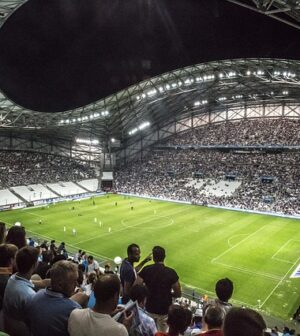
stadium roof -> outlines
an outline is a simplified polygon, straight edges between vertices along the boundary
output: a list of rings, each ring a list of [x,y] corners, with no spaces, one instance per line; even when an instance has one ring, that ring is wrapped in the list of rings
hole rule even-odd
[[[166,11],[164,1],[149,3],[145,11],[140,3],[138,10],[152,16],[144,32],[151,42],[141,40],[134,35],[132,45],[127,41],[129,49],[135,48],[137,54],[141,53],[137,63],[133,64],[133,70],[142,60],[143,66],[139,75],[128,68],[132,54],[125,55],[129,63],[125,63],[125,72],[121,73],[120,68],[113,69],[122,61],[124,50],[116,49],[116,54],[122,54],[112,63],[106,63],[112,70],[106,78],[103,68],[92,78],[85,78],[89,84],[88,90],[93,86],[102,89],[107,87],[109,91],[101,91],[100,99],[88,99],[89,104],[75,104],[78,108],[71,108],[63,112],[58,112],[27,108],[15,103],[6,97],[5,90],[0,91],[0,135],[36,139],[49,142],[54,138],[59,140],[73,142],[75,138],[99,139],[102,143],[106,143],[112,138],[120,141],[124,146],[144,132],[155,131],[175,120],[181,120],[187,116],[201,114],[216,110],[239,106],[253,106],[263,104],[288,104],[299,103],[300,61],[271,58],[275,54],[298,58],[299,53],[298,42],[298,31],[279,23],[270,26],[271,36],[261,23],[259,15],[252,16],[250,11],[242,9],[247,15],[239,21],[239,29],[228,20],[228,10],[232,11],[232,17],[239,17],[238,7],[231,4],[229,10],[225,5],[234,2],[268,15],[289,15],[297,26],[299,19],[299,0],[228,0],[228,2],[192,0],[185,3],[186,14],[184,18],[178,9]],[[28,1],[20,0],[0,0],[0,25],[9,22],[9,18],[23,8],[22,4],[43,6],[44,3],[37,0]],[[117,86],[105,85],[119,70],[119,78],[130,77],[129,83],[137,83],[122,90]],[[160,40],[155,34],[157,29],[170,29],[169,36]],[[15,63],[11,62],[11,68],[19,80],[26,73],[15,69]],[[2,34],[8,48],[21,41],[11,43],[10,35]],[[101,55],[101,64],[106,62],[111,55],[105,49]],[[268,55],[270,58],[238,58],[242,55]],[[17,54],[21,61],[24,54],[12,49],[6,60]],[[76,98],[77,87],[72,87],[72,77],[69,82],[71,96]],[[33,86],[34,81],[29,81],[27,86],[22,81],[21,92]],[[203,62],[208,59],[228,58],[229,55],[238,59],[226,59],[221,61]],[[42,68],[28,71],[38,75],[47,64],[41,63]],[[164,54],[160,48],[165,42],[170,47],[171,53],[166,49]],[[22,29],[24,21],[14,26],[21,35]],[[142,29],[144,22],[140,21],[134,31]],[[10,77],[3,76],[3,67],[0,67],[1,81]],[[120,41],[119,28],[113,41]],[[178,1],[174,0],[174,6],[182,6],[182,0]],[[55,66],[51,63],[51,74],[55,77]],[[25,60],[22,68],[33,66]],[[108,8],[112,7],[112,0],[105,2]],[[193,23],[188,18],[195,12]],[[143,48],[138,49],[138,42],[143,43]],[[59,88],[62,93],[69,99],[66,92]],[[231,26],[228,31],[223,30],[225,26]],[[189,67],[184,65],[195,63],[200,63]],[[13,80],[14,85],[18,86],[18,80]],[[31,56],[32,48],[26,51]],[[50,101],[56,100],[48,94]],[[53,82],[52,92],[57,82]],[[103,77],[102,83],[96,80]],[[47,23],[46,16],[41,19]],[[75,3],[71,0],[63,3]],[[39,26],[42,22],[33,22]],[[274,40],[267,41],[274,35]],[[141,81],[145,76],[150,78]],[[129,10],[137,10],[135,6]],[[6,53],[4,46],[2,55]],[[168,71],[176,67],[180,69]],[[29,36],[34,39],[31,31]],[[52,0],[57,4],[62,2]],[[3,33],[4,24],[0,30]],[[249,25],[249,31],[244,29]],[[44,98],[37,99],[44,102]]]
[[[300,61],[273,59],[238,59],[205,63],[183,68],[146,80],[84,107],[57,113],[41,113],[28,110],[14,104],[2,95],[0,99],[0,107],[1,133],[6,132],[12,133],[22,131],[25,137],[34,135],[49,138],[53,137],[72,141],[75,137],[88,138],[97,138],[105,142],[113,137],[125,144],[128,139],[135,137],[146,129],[156,130],[175,120],[180,120],[191,114],[195,115],[236,106],[252,106],[264,104],[287,104],[300,103]]]
[[[227,1],[245,8],[247,8],[258,13],[263,14],[277,20],[287,24],[295,28],[300,29],[300,0],[227,0]]]

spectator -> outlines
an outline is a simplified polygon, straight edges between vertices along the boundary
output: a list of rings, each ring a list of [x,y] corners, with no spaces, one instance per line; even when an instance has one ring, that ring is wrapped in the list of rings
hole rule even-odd
[[[25,324],[25,320],[24,320],[26,309],[26,304],[36,293],[34,289],[34,286],[30,280],[34,270],[36,267],[39,253],[37,249],[33,247],[26,246],[18,250],[16,257],[16,266],[18,272],[12,275],[8,280],[4,294],[3,305],[4,321],[5,331],[11,335],[28,335],[29,331]]]
[[[224,336],[263,336],[266,326],[265,322],[260,314],[255,311],[251,309],[245,308],[233,308],[228,311],[223,324],[223,330]]]
[[[78,276],[77,265],[70,261],[62,260],[55,263],[50,270],[51,286],[50,288],[40,290],[27,304],[27,312],[26,310],[32,336],[38,336],[42,334],[44,336],[67,336],[68,334],[67,328],[69,315],[76,308],[81,308],[81,304],[87,304],[88,297],[85,294],[81,293],[74,294]]]
[[[87,268],[86,272],[87,274],[88,275],[92,273],[95,273],[98,277],[100,273],[99,269],[99,265],[97,261],[96,261],[92,255],[89,255],[87,261],[88,261]]]
[[[15,245],[9,244],[1,244],[0,247],[0,310],[2,310],[4,293],[9,278],[12,274],[13,272],[13,266],[15,255],[16,254],[18,249]]]
[[[134,267],[134,262],[139,262],[140,258],[140,247],[136,244],[130,244],[127,249],[127,257],[122,262],[120,270],[120,276],[122,287],[122,303],[125,304],[128,302],[129,298],[130,290],[137,276],[137,273],[145,263],[152,259],[148,255],[138,266]]]
[[[93,309],[88,308],[80,310],[76,309],[72,312],[69,321],[68,329],[71,336],[89,336],[104,335],[125,336],[129,335],[126,328],[130,328],[132,321],[133,313],[127,317],[126,313],[122,324],[117,322],[111,317],[117,306],[120,290],[120,281],[117,275],[111,274],[103,275],[96,281],[94,288],[96,303]]]
[[[5,223],[1,222],[0,223],[0,244],[4,243],[6,235],[6,227]]]
[[[25,246],[27,245],[26,242],[26,233],[24,227],[20,226],[13,226],[8,230],[7,235],[5,241],[5,242],[9,244],[13,244],[19,248],[17,249],[20,249]]]
[[[110,263],[106,263],[104,267],[105,268],[104,273],[105,274],[113,274],[115,273],[111,270],[111,266]]]
[[[172,297],[176,298],[181,296],[181,287],[179,282],[179,278],[175,270],[164,265],[165,253],[165,249],[159,246],[155,246],[152,251],[153,255],[154,264],[144,267],[138,275],[137,283],[145,283],[149,291],[149,296],[146,305],[146,309],[150,316],[155,320],[158,330],[164,332],[167,330],[167,316],[169,307],[172,303]]]
[[[147,298],[149,295],[147,288],[143,285],[136,284],[131,288],[130,295],[130,299],[133,301],[137,301],[140,321],[140,324],[137,329],[137,333],[138,335],[149,336],[153,336],[157,331],[156,325],[154,321],[145,311],[146,304]]]
[[[222,309],[224,313],[224,318],[226,314],[232,307],[232,305],[228,302],[232,296],[233,292],[233,283],[230,279],[226,278],[218,280],[215,286],[215,290],[217,297],[212,303],[213,304],[217,305]]]
[[[193,316],[192,320],[192,324],[186,331],[185,336],[192,336],[201,334],[202,330],[202,316],[203,314],[202,309],[198,308],[197,308]]]
[[[202,329],[206,330],[201,334],[205,335],[216,336],[223,336],[222,329],[221,331],[223,321],[224,319],[224,313],[223,309],[219,306],[216,306],[210,305],[206,307],[204,314],[204,328]]]
[[[168,333],[164,332],[160,332],[160,331],[155,334],[155,336],[178,336],[184,334],[188,324],[185,310],[187,309],[179,305],[171,305],[169,308],[168,312],[167,323],[169,327],[169,329]]]

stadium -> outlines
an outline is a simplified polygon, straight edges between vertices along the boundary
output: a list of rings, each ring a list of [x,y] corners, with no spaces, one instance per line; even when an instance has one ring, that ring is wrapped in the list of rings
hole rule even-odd
[[[234,306],[251,308],[263,315],[269,328],[286,326],[299,332],[300,262],[300,184],[300,61],[295,59],[268,57],[241,57],[208,61],[176,68],[145,79],[86,104],[65,109],[60,106],[44,106],[38,98],[35,107],[27,100],[31,87],[25,89],[27,96],[19,96],[9,81],[0,78],[0,150],[1,164],[0,187],[0,219],[8,229],[16,225],[25,227],[27,238],[32,238],[38,247],[45,241],[65,242],[69,256],[74,256],[80,249],[98,260],[101,269],[107,262],[117,271],[120,264],[116,257],[126,258],[126,247],[134,242],[140,246],[142,258],[147,256],[155,245],[163,246],[167,252],[167,265],[175,269],[179,276],[183,294],[181,300],[193,308],[203,304],[203,297],[214,298],[215,284],[220,278],[230,278],[234,284],[234,292],[231,301]],[[288,18],[275,16],[277,20],[299,28],[299,3],[285,7],[285,1],[262,1],[261,6],[250,6],[247,2],[228,0],[272,17],[280,13],[287,13]],[[26,1],[4,1],[2,8],[0,36],[18,12],[28,5]],[[9,67],[4,67],[0,76],[7,76]],[[6,56],[0,52],[0,67]]]

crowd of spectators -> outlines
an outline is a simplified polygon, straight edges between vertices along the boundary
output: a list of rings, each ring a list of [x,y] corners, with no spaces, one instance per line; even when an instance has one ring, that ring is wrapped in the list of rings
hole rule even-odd
[[[4,189],[14,186],[26,185],[40,183],[51,183],[61,181],[75,181],[90,178],[96,177],[94,169],[87,164],[71,158],[50,154],[32,152],[18,151],[20,152],[10,151],[0,151],[0,188]]]
[[[227,278],[218,280],[215,287],[216,298],[208,299],[206,295],[197,303],[181,299],[170,301],[166,313],[166,328],[162,329],[157,321],[157,314],[149,314],[147,302],[157,292],[153,287],[153,281],[159,284],[161,272],[157,272],[157,267],[164,267],[161,261],[165,255],[165,250],[157,246],[153,248],[153,256],[156,266],[143,266],[150,258],[136,266],[139,275],[135,274],[135,281],[129,292],[130,299],[127,310],[120,306],[122,293],[120,291],[122,287],[119,276],[107,267],[99,272],[99,264],[93,265],[93,258],[86,258],[85,253],[79,250],[73,258],[68,258],[64,252],[64,248],[58,249],[53,240],[49,243],[45,241],[38,246],[26,236],[26,230],[20,226],[12,226],[5,235],[0,246],[0,335],[4,331],[11,336],[91,336],[95,335],[138,336],[186,336],[199,335],[224,336],[288,336],[295,335],[295,331],[285,327],[281,332],[276,328],[267,330],[265,321],[257,311],[243,307],[233,307],[230,302],[234,288],[232,281]],[[169,276],[165,273],[165,285],[159,287],[159,291],[170,291],[172,281],[168,284]],[[139,276],[144,277],[146,271],[150,274],[153,270],[151,282],[139,283]],[[47,265],[47,271],[42,274],[37,270]],[[11,242],[22,242],[19,247]],[[130,244],[137,249],[138,245]],[[135,256],[140,251],[135,250]],[[156,299],[160,303],[160,296]]]
[[[179,134],[164,141],[163,144],[170,145],[233,145],[289,145],[298,146],[300,143],[300,120],[299,119],[273,118],[275,119],[261,118],[222,122],[205,125]]]
[[[116,191],[154,197],[165,198],[202,204],[208,204],[253,210],[268,211],[285,214],[300,215],[300,173],[299,169],[300,161],[300,151],[277,151],[261,150],[249,151],[238,149],[234,150],[162,148],[158,143],[142,161],[136,161],[120,168],[116,173],[115,187]],[[206,186],[227,179],[233,179],[242,183],[232,195],[216,196],[202,191]],[[256,136],[256,143],[263,144],[267,133],[280,135],[277,142],[272,138],[274,142],[278,143],[282,141],[282,126],[278,120],[271,120],[267,130],[266,128],[267,121],[257,120],[253,121],[245,121],[246,125],[254,125],[254,121],[263,126],[259,127],[263,135],[260,142]],[[220,134],[216,130],[215,141],[212,139],[213,127],[225,133],[224,125],[218,124],[209,126],[210,144],[218,142],[224,145],[237,142],[226,137],[226,143],[219,139]],[[290,137],[289,143],[300,145],[300,130],[293,128],[291,132],[285,131]],[[242,131],[244,122],[236,122],[234,128],[237,133],[238,141],[242,141],[241,134],[248,134]],[[202,189],[187,183],[191,178],[204,180]],[[195,131],[191,131],[182,137],[190,144]],[[284,120],[283,124],[287,126],[294,125],[299,125],[299,121]],[[179,135],[167,141],[173,144],[178,144]]]

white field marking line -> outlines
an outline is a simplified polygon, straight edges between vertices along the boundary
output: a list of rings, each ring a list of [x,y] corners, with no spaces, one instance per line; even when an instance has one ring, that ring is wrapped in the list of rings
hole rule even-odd
[[[263,226],[257,230],[251,234],[250,234],[239,242],[223,252],[218,256],[212,259],[211,262],[214,262],[221,257],[226,254],[233,249],[238,246],[251,237],[263,229],[264,229],[265,226]]]
[[[270,258],[273,259],[287,263],[292,264],[294,263],[290,261],[284,259],[278,258],[276,256],[282,249],[286,247],[286,245],[288,245],[291,241],[300,242],[300,240],[292,239],[289,240],[279,248],[275,254]]]
[[[246,268],[235,266],[234,266],[219,262],[212,262],[212,263],[220,265],[231,269],[239,271],[243,273],[265,277],[276,281],[280,280],[281,278],[280,276],[276,276],[276,275],[264,272],[257,272],[250,270]]]
[[[156,217],[161,218],[166,218],[171,221],[170,222],[170,223],[158,226],[156,224],[155,227],[151,228],[152,227],[147,227],[147,229],[150,229],[165,228],[174,224],[174,219],[168,216],[161,216],[153,215],[153,218],[148,220],[149,221],[145,221],[144,224],[147,223],[148,223],[156,219]],[[126,228],[130,228],[136,226],[136,225],[131,226],[126,224],[126,220],[122,219],[121,222],[122,225]]]
[[[237,234],[235,235],[234,235],[227,239],[229,240],[227,241],[229,246],[232,247],[233,245],[229,242],[234,238],[240,236],[244,236],[249,234]]]
[[[293,268],[295,264],[297,264],[300,258],[300,256],[292,265],[289,269],[277,284],[266,298],[260,306],[260,308],[264,306],[264,305],[269,299],[273,294],[275,291],[286,277],[292,269]]]
[[[74,246],[78,246],[79,244],[84,243],[91,240],[98,238],[101,238],[111,234],[112,233],[122,232],[123,231],[128,229],[129,227],[127,227],[126,226],[122,228],[118,230],[114,230],[113,232],[109,233],[103,233],[100,235],[94,236],[85,240],[79,241],[78,243],[74,244]],[[149,220],[145,220],[147,221],[140,222],[134,225],[130,226],[130,229],[131,228],[139,226],[149,222]],[[171,215],[177,214],[186,210],[187,210],[188,206],[183,209],[182,209]],[[124,225],[121,220],[121,224],[124,226]],[[173,220],[173,222],[172,225],[174,222]],[[153,220],[152,218],[151,220]]]
[[[45,216],[37,215],[31,212],[27,212],[29,211],[25,212],[27,213],[34,216],[41,218],[45,218]]]
[[[92,251],[84,250],[86,252],[92,255],[100,257],[100,258],[109,260],[113,261],[114,260],[110,258],[100,254],[96,253]],[[26,230],[26,232],[28,232],[32,233],[37,236],[42,238],[46,238],[48,240],[52,240],[53,238],[43,235],[40,234],[30,230]],[[67,243],[67,246],[70,246],[72,248],[77,249],[79,248],[74,246],[74,245]]]

